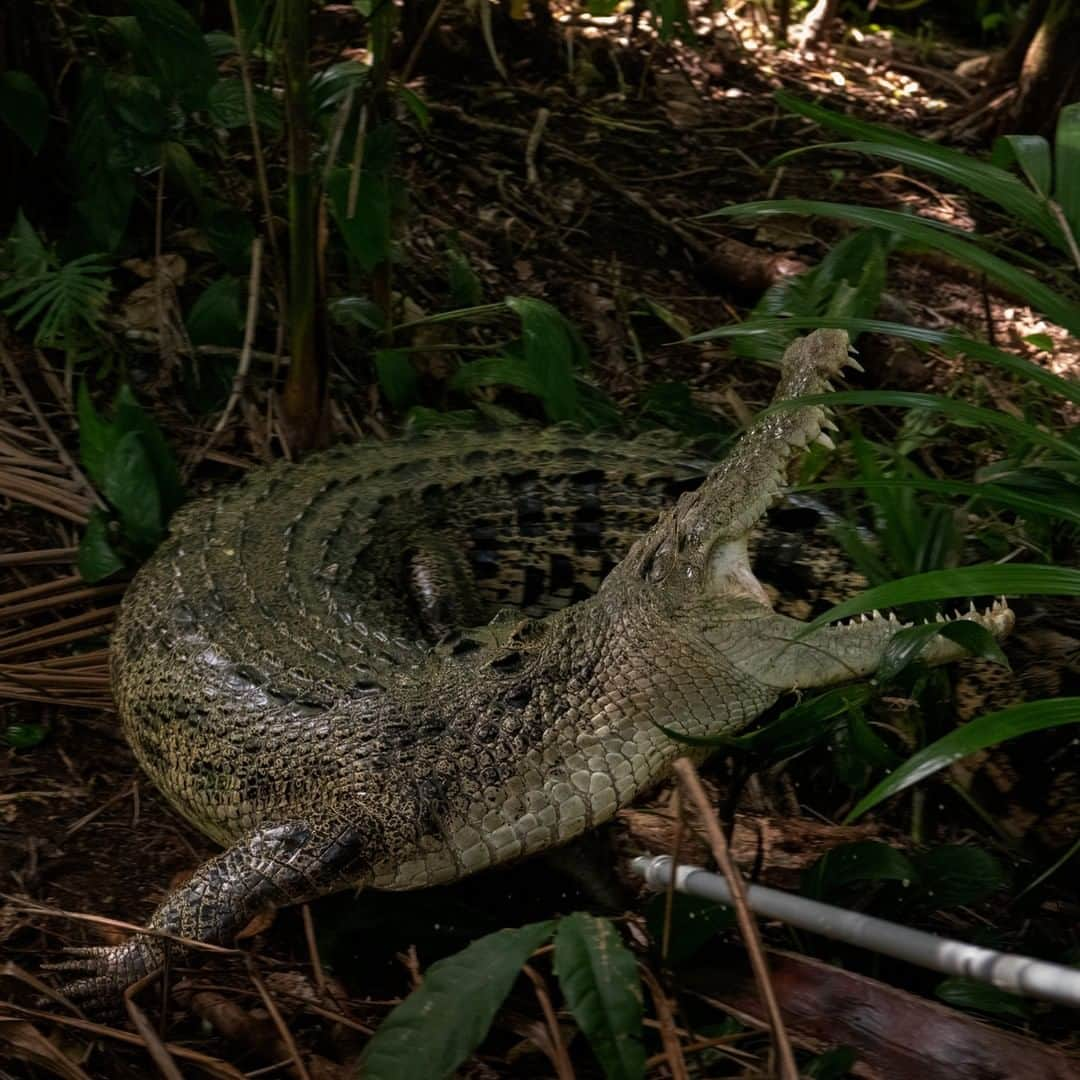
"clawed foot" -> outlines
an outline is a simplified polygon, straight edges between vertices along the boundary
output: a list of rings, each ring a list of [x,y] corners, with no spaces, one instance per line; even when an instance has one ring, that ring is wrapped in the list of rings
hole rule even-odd
[[[85,977],[73,980],[60,987],[58,992],[77,1005],[93,1008],[114,1008],[118,1006],[126,989],[161,966],[164,959],[164,948],[158,940],[143,934],[118,945],[108,946],[70,947],[64,950],[71,958],[60,962],[42,965],[42,970],[83,973]]]

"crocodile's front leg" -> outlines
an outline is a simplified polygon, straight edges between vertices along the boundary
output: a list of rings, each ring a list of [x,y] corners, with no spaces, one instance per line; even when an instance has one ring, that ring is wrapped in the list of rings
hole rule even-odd
[[[329,818],[316,828],[301,820],[270,825],[200,866],[186,883],[171,893],[149,921],[149,928],[165,935],[228,946],[257,913],[335,892],[363,879],[373,862],[387,851],[386,823],[344,824]],[[127,987],[163,964],[167,948],[181,948],[164,936],[141,933],[118,945],[71,950],[77,957],[52,966],[52,970],[83,971],[88,975],[61,988],[66,996],[92,1006],[112,1006]]]

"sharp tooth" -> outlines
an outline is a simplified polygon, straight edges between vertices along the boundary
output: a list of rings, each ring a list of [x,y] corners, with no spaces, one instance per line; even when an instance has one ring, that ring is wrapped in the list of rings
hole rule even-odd
[[[849,353],[846,361],[846,365],[861,373],[865,373],[865,369],[861,364],[851,353]]]
[[[939,611],[936,616],[936,622],[943,623],[947,621],[944,615]]]
[[[899,620],[898,619],[895,612],[890,612],[888,618],[889,618],[889,622],[893,624],[897,624]]]
[[[875,620],[879,620],[883,617],[878,609],[874,609],[872,613],[872,618]]]
[[[977,611],[976,606],[972,600],[969,607],[969,613],[976,613]]]
[[[835,444],[831,438],[824,432],[820,432],[813,441],[816,443],[824,447],[829,450],[836,450]]]
[[[821,426],[830,431],[840,431],[839,426],[826,415],[821,421]]]
[[[865,612],[860,614],[860,623],[865,623],[868,621],[868,617]]]

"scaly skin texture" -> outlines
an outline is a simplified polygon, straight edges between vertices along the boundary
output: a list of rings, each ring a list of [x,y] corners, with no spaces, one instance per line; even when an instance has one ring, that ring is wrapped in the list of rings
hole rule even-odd
[[[786,689],[824,685],[871,673],[898,624],[881,618],[795,640],[803,624],[773,612],[745,557],[748,534],[785,487],[788,462],[829,424],[822,408],[804,406],[762,416],[714,471],[660,438],[624,443],[560,431],[478,435],[333,450],[302,465],[273,467],[178,514],[171,537],[138,575],[125,598],[112,650],[115,693],[127,736],[143,768],[183,816],[226,848],[165,900],[149,927],[182,938],[229,944],[255,913],[354,886],[407,890],[443,882],[562,844],[598,824],[663,779],[681,750],[657,725],[700,736],[734,731],[750,723]],[[88,972],[66,992],[102,1004],[163,961],[163,938],[143,933],[118,946],[87,950],[64,967]],[[785,355],[778,399],[822,392],[849,357],[844,333],[820,331],[795,343]],[[1008,631],[1012,615],[1003,606],[978,619],[999,634]],[[933,659],[950,660],[960,651],[943,639]]]

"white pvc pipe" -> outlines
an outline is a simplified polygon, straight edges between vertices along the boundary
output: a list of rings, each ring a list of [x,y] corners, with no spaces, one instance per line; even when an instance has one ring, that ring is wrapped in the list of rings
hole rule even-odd
[[[1020,955],[1004,953],[933,935],[891,922],[763,886],[748,884],[746,888],[748,905],[753,912],[828,937],[888,955],[939,972],[978,980],[1012,992],[1080,1009],[1080,970]],[[730,891],[725,878],[700,868],[681,864],[675,868],[675,887],[678,891],[730,905]],[[641,857],[632,860],[631,867],[657,890],[668,887],[672,876],[671,856]]]

